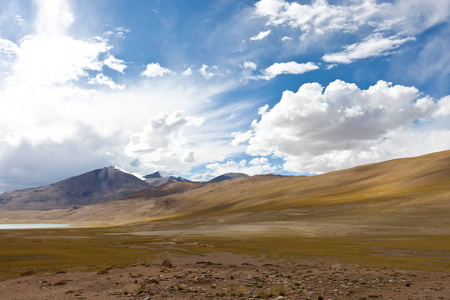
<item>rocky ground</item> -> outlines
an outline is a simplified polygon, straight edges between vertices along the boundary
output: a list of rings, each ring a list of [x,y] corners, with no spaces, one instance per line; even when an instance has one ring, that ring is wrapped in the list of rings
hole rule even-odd
[[[237,264],[219,263],[212,261],[199,261],[181,264],[176,264],[168,260],[157,264],[143,264],[138,266],[108,269],[96,272],[80,273],[67,273],[63,272],[42,274],[25,273],[21,277],[0,282],[0,299],[38,300],[43,299],[147,299],[247,299],[251,298],[262,299],[424,299],[450,299],[450,273],[381,269],[369,269],[358,266],[286,264],[281,265],[271,264],[254,264],[245,262]]]

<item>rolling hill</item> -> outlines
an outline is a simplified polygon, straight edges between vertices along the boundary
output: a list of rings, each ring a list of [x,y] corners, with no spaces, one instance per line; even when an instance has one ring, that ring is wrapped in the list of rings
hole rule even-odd
[[[203,227],[220,230],[246,230],[268,226],[272,228],[282,228],[312,234],[318,233],[351,234],[361,229],[374,231],[397,230],[403,232],[446,232],[450,226],[450,150],[418,157],[399,159],[357,167],[315,176],[305,177],[270,175],[237,178],[233,180],[207,184],[180,182],[171,183],[125,196],[120,199],[83,207],[74,211],[64,210],[56,210],[46,214],[29,214],[30,220],[41,220],[48,219],[69,222],[73,224],[92,224],[96,222],[111,224],[139,223],[181,230]]]

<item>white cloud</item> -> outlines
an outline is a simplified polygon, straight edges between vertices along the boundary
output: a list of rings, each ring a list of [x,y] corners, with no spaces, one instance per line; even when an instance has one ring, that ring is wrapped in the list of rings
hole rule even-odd
[[[386,2],[379,2],[372,0],[341,1],[341,5],[334,5],[324,0],[311,1],[311,4],[303,4],[281,0],[260,0],[255,5],[255,16],[268,18],[266,25],[286,25],[292,28],[297,28],[306,34],[313,33],[320,34],[336,32],[352,33],[361,30],[370,30],[377,32],[393,30],[397,33],[404,32],[408,35],[414,35],[441,22],[445,22],[450,14],[450,4],[445,1],[436,0],[424,1],[416,0],[396,1],[392,3]]]
[[[255,158],[250,161],[249,164],[254,165],[263,165],[268,164],[269,160],[267,158],[263,157],[257,157],[259,158]]]
[[[318,173],[348,167],[359,164],[407,155],[422,154],[410,147],[417,145],[417,140],[406,141],[405,135],[411,136],[415,134],[414,126],[418,126],[417,135],[425,136],[425,132],[419,133],[421,128],[427,125],[434,144],[428,144],[429,149],[425,153],[435,150],[443,150],[450,146],[450,142],[437,143],[439,133],[443,139],[448,135],[450,123],[442,117],[448,113],[448,99],[445,97],[436,103],[429,97],[422,97],[417,88],[395,85],[382,81],[364,91],[355,85],[338,80],[329,84],[324,91],[319,83],[310,83],[302,85],[297,92],[285,91],[279,103],[262,115],[260,120],[252,123],[251,137],[248,141],[247,153],[254,156],[274,155],[285,160],[285,169],[289,171]],[[393,145],[400,141],[406,143],[396,149]],[[441,128],[434,128],[440,123]],[[437,121],[438,114],[441,119]],[[426,125],[413,125],[417,123]]]
[[[288,41],[294,39],[291,37],[287,36],[283,36],[281,40],[284,41]]]
[[[269,109],[269,105],[267,104],[263,106],[258,109],[258,114],[260,115],[264,115],[267,111]]]
[[[162,77],[166,75],[170,74],[173,72],[171,70],[163,67],[158,63],[151,63],[147,65],[146,70],[141,73],[142,76],[151,77]]]
[[[7,81],[11,84],[18,83],[30,86],[39,86],[65,83],[71,81],[76,81],[83,77],[88,76],[87,70],[101,71],[102,65],[98,58],[99,54],[107,52],[110,48],[106,41],[86,41],[76,40],[70,37],[60,35],[56,36],[40,35],[24,37],[16,50],[16,60],[12,68],[12,75],[8,77]]]
[[[184,153],[181,158],[181,162],[186,163],[193,163],[197,160],[195,160],[194,152],[192,151],[188,151]]]
[[[7,58],[11,58],[12,57],[17,53],[18,47],[16,44],[9,40],[0,38],[0,53],[3,53]]]
[[[64,140],[64,142],[54,140],[50,138],[46,139],[39,143],[24,137],[17,137],[15,142],[8,141],[8,139],[0,139],[0,192],[16,188],[23,188],[52,183],[66,178],[80,174],[92,169],[107,166],[116,163],[112,158],[106,156],[107,151],[116,151],[113,139],[120,140],[122,136],[119,132],[111,133],[111,136],[103,136],[91,128],[81,126],[74,131],[74,134]]]
[[[449,1],[432,0],[428,1],[412,0],[402,0],[389,2],[385,1],[365,0],[343,1],[334,2],[323,0],[311,1],[311,3],[301,4],[295,1],[277,0],[260,0],[255,5],[254,15],[268,19],[264,27],[273,26],[287,27],[298,30],[302,43],[301,49],[310,43],[329,41],[326,45],[341,43],[336,37],[335,33],[351,36],[358,41],[349,46],[342,52],[324,56],[325,61],[342,62],[347,63],[359,59],[387,54],[391,50],[399,47],[431,27],[448,20],[450,16],[450,5]]]
[[[180,74],[183,76],[187,76],[185,77],[190,76],[194,73],[193,72],[192,70],[191,67],[188,67],[188,68]]]
[[[230,144],[234,146],[237,146],[241,144],[245,143],[250,139],[252,135],[252,131],[251,130],[247,130],[249,131],[243,133],[241,132],[234,132],[230,135],[235,138],[232,140]]]
[[[125,85],[119,85],[114,82],[111,78],[101,73],[100,73],[95,76],[97,77],[91,78],[89,79],[88,84],[95,85],[105,85],[111,88],[112,89],[117,89],[121,90],[125,88]]]
[[[15,15],[14,20],[19,26],[24,27],[28,24],[27,23],[23,18],[21,15]]]
[[[176,160],[180,162],[194,162],[194,154],[192,150],[186,148],[185,128],[189,126],[201,126],[203,122],[203,118],[185,117],[182,111],[176,111],[171,114],[164,112],[159,113],[155,118],[150,119],[141,132],[133,133],[130,137],[130,141],[125,149],[125,154],[133,158],[137,159],[144,164],[152,164],[169,160]]]
[[[263,174],[272,173],[276,171],[278,167],[271,164],[269,162],[266,158],[256,158],[248,162],[244,159],[240,160],[241,161],[228,160],[224,162],[217,162],[205,165],[208,170],[212,170],[204,173],[198,173],[193,175],[188,179],[195,181],[207,181],[226,173],[243,173],[251,176],[259,174]]]
[[[255,63],[251,61],[245,61],[243,64],[243,68],[245,69],[256,70],[257,68],[257,67],[256,63]]]
[[[251,37],[250,40],[252,41],[256,41],[261,40],[267,37],[271,32],[270,28],[269,30],[265,31],[262,31],[256,35]]]
[[[360,59],[385,55],[389,54],[393,50],[397,48],[403,44],[407,42],[415,40],[415,38],[411,37],[407,37],[403,38],[398,36],[391,36],[386,38],[381,35],[377,33],[369,36],[361,42],[353,44],[346,46],[344,51],[339,52],[325,55],[321,58],[325,61],[331,63],[341,63],[348,64]]]
[[[123,73],[127,66],[125,65],[123,60],[115,58],[113,55],[109,54],[105,60],[104,59],[103,64],[116,71]]]
[[[434,116],[437,117],[441,117],[450,116],[450,95],[449,95],[440,99],[440,100],[438,103],[439,108],[435,111]]]
[[[217,66],[215,66],[215,65],[211,67],[207,66],[209,65],[203,64],[201,68],[197,71],[206,78],[208,79],[216,75],[212,70],[217,70]]]
[[[270,80],[281,74],[300,74],[314,70],[319,69],[317,65],[311,62],[305,63],[300,64],[293,61],[289,62],[283,63],[275,63],[267,68],[263,71],[263,75],[257,77],[266,80]]]
[[[311,31],[321,34],[330,31],[341,31],[348,32],[355,31],[378,13],[385,7],[382,4],[378,5],[371,0],[363,1],[356,1],[348,6],[331,5],[326,1],[322,0],[314,1],[310,5],[306,4],[300,4],[296,2],[289,2],[282,0],[260,0],[255,5],[255,15],[262,17],[268,17],[267,25],[280,25],[285,24],[294,28],[298,28],[307,33]]]
[[[38,12],[35,23],[35,28],[39,34],[54,35],[58,35],[65,34],[67,30],[72,24],[74,21],[74,16],[71,10],[70,5],[68,1],[58,0],[35,0],[38,8]]]

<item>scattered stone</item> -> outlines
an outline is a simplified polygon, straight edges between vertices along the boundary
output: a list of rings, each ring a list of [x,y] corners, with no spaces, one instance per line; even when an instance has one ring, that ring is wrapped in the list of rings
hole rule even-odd
[[[26,272],[25,272],[20,275],[20,277],[28,276],[35,275],[35,272],[31,270]]]
[[[101,270],[95,273],[98,275],[104,275],[109,273],[108,270]]]
[[[213,265],[213,263],[209,261],[200,261],[195,263],[197,264],[195,265]]]
[[[174,268],[173,264],[172,264],[168,258],[167,257],[161,265],[163,267],[170,268]]]
[[[53,284],[53,286],[60,286],[65,285],[69,282],[66,280],[63,280],[59,281]]]

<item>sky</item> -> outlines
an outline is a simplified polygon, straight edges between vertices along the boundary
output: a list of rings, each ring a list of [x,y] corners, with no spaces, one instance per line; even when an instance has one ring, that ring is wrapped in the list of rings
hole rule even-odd
[[[159,171],[164,175],[182,176],[194,180],[207,180],[227,172],[293,174],[319,174],[363,164],[423,154],[450,149],[450,0],[400,0],[388,1],[366,0],[261,0],[257,1],[235,0],[95,0],[0,0],[0,192],[48,184],[95,169],[114,165],[134,174],[143,175]]]

